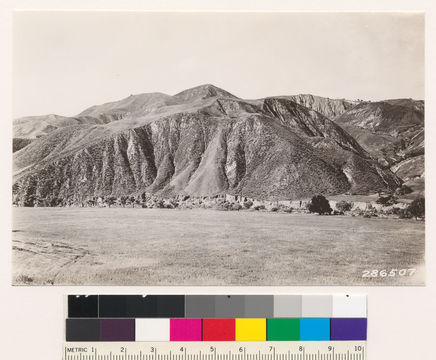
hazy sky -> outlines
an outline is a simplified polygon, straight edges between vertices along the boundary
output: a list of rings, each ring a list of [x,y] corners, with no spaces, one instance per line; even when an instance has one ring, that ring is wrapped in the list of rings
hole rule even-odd
[[[14,117],[54,113],[64,115],[74,115],[92,105],[120,99],[132,94],[151,92],[174,94],[184,89],[206,83],[211,83],[243,98],[256,98],[268,96],[308,93],[330,97],[373,100],[405,97],[424,99],[424,18],[423,14],[391,13],[157,13],[136,12],[17,12],[14,21]]]

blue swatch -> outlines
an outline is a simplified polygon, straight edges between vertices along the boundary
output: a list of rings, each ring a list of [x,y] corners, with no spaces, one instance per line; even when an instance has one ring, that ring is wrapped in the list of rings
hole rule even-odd
[[[305,341],[330,341],[330,318],[300,318],[300,340]]]

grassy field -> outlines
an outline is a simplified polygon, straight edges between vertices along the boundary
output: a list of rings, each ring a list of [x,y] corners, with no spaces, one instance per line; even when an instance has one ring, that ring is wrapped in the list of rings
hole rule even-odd
[[[424,283],[424,223],[412,220],[403,220],[337,216],[326,216],[242,211],[228,212],[209,210],[183,210],[112,208],[13,208],[13,284],[98,285],[358,285],[420,285]],[[362,277],[363,270],[385,270],[417,268],[414,276]]]

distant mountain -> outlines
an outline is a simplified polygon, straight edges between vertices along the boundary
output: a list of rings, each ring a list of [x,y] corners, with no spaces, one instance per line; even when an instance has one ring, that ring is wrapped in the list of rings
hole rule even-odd
[[[160,93],[133,95],[122,100],[91,107],[78,115],[66,127],[54,122],[56,128],[38,137],[14,154],[15,171],[13,192],[17,200],[33,198],[59,198],[67,202],[81,201],[87,197],[113,195],[138,195],[145,192],[167,197],[182,194],[200,196],[213,195],[227,192],[262,199],[299,199],[320,193],[325,194],[357,193],[362,194],[394,190],[401,185],[401,180],[388,169],[382,166],[343,128],[319,112],[293,101],[291,97],[272,97],[256,100],[244,100],[212,85],[202,85],[171,96]],[[339,105],[328,109],[341,112]]]
[[[35,139],[39,137],[44,136],[57,129],[68,126],[79,125],[87,123],[86,119],[75,117],[66,117],[53,114],[37,116],[22,117],[14,120],[13,127],[14,138],[27,139]],[[95,124],[101,123],[95,118],[89,119],[90,123]]]
[[[362,147],[382,164],[392,169],[403,180],[407,181],[424,176],[424,102],[410,99],[396,99],[376,102],[363,102],[348,110],[334,120],[337,123],[356,139]]]

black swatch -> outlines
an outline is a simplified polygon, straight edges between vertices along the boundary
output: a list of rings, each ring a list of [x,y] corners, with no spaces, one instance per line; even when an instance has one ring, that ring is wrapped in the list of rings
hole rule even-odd
[[[83,295],[77,296],[79,295],[68,295],[68,317],[73,318],[94,318],[98,317],[98,295],[85,296]]]
[[[185,313],[185,295],[149,295],[145,296],[137,295],[99,295],[99,318],[117,318],[121,317],[130,318],[150,318],[161,317],[165,318],[174,317],[184,317]]]

